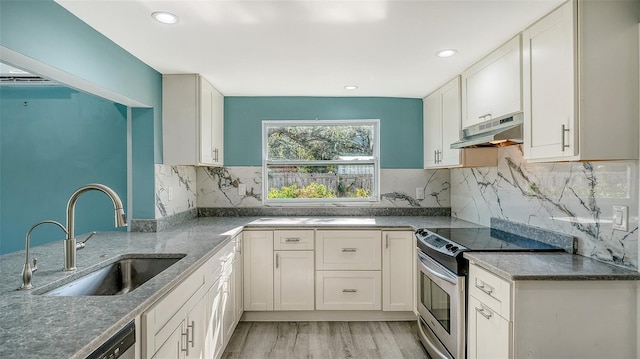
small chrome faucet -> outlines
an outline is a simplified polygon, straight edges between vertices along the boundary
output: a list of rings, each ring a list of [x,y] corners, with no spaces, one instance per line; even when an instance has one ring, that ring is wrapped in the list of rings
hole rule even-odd
[[[25,262],[22,273],[23,285],[18,289],[23,290],[29,290],[33,288],[31,281],[33,275],[37,270],[37,258],[33,258],[33,268],[29,262],[30,238],[31,232],[38,226],[42,224],[49,223],[54,224],[61,228],[64,232],[64,233],[68,235],[68,231],[63,225],[58,222],[51,220],[46,220],[37,223],[32,226],[28,231],[26,235],[26,240],[25,247],[26,257]]]
[[[115,227],[122,227],[127,225],[126,216],[124,211],[122,202],[116,192],[106,186],[101,184],[93,183],[81,187],[72,194],[67,205],[67,237],[64,241],[64,271],[76,271],[76,250],[85,247],[81,246],[78,248],[74,234],[75,214],[75,206],[78,199],[84,193],[93,190],[97,190],[103,192],[112,200],[115,212]],[[86,242],[87,238],[83,243]]]

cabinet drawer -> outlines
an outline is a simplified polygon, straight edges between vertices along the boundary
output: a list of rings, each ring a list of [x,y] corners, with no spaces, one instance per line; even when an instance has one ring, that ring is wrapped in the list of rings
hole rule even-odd
[[[381,275],[380,271],[316,271],[316,309],[321,310],[381,310]]]
[[[319,270],[381,270],[381,231],[377,230],[359,231],[317,231],[316,236],[316,268]]]
[[[476,265],[472,264],[469,271],[469,294],[474,296],[492,310],[508,320],[510,320],[511,283],[487,271]]]
[[[314,230],[274,230],[274,250],[314,250]]]

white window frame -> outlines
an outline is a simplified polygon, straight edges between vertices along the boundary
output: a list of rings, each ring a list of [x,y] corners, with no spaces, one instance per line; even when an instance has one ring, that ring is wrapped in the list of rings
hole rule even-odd
[[[304,204],[331,204],[335,203],[346,204],[351,203],[356,204],[380,202],[380,119],[354,119],[352,120],[263,120],[262,122],[262,204],[285,204],[289,205]],[[320,126],[324,125],[329,126],[333,125],[352,126],[372,125],[374,138],[373,149],[373,159],[369,160],[317,160],[313,161],[297,160],[271,160],[267,159],[268,149],[267,128],[275,126]],[[269,166],[290,165],[333,165],[331,164],[341,165],[358,164],[356,165],[372,164],[374,169],[372,192],[372,196],[367,198],[327,198],[271,199],[267,198],[269,190],[268,169]]]

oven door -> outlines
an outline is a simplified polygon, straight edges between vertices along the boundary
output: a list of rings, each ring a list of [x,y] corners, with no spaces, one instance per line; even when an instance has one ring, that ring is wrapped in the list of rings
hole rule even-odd
[[[448,358],[442,351],[431,352],[430,348],[440,348],[444,346],[453,359],[461,359],[465,357],[465,280],[464,276],[458,276],[443,267],[430,257],[418,250],[417,307],[420,316],[424,322],[441,343],[435,343],[433,335],[425,335],[421,333],[421,339],[424,343],[430,355],[436,358]]]

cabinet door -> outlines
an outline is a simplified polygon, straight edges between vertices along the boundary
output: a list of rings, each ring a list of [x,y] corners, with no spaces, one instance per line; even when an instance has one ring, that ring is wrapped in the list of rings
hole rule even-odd
[[[213,138],[213,130],[212,123],[214,111],[214,88],[203,78],[199,76],[200,83],[198,100],[200,113],[199,120],[199,139],[200,163],[205,164],[213,164],[214,162],[212,142]]]
[[[523,32],[523,69],[525,122],[524,127],[524,155],[526,159],[560,158],[577,155],[577,121],[575,110],[574,31],[573,3],[568,3],[551,13]]]
[[[273,231],[243,231],[244,258],[244,311],[273,311]]]
[[[468,357],[471,359],[482,359],[509,358],[510,336],[510,322],[495,313],[473,296],[469,296],[468,311]]]
[[[178,359],[185,358],[186,348],[186,338],[187,334],[184,328],[184,322],[181,323],[171,334],[165,342],[161,344],[161,345],[152,358],[157,359],[171,359],[175,358]]]
[[[439,153],[442,149],[442,127],[441,104],[441,91],[440,89],[423,99],[423,114],[424,118],[423,125],[424,151],[424,168],[429,168],[438,167],[439,159]]]
[[[208,322],[206,327],[205,340],[205,358],[219,358],[224,346],[223,340],[222,311],[221,298],[222,300],[222,288],[219,276],[215,281],[207,295],[208,300],[207,313]]]
[[[223,288],[221,302],[223,310],[222,315],[223,337],[223,342],[225,346],[227,344],[235,328],[235,304],[234,289],[233,287],[235,283],[234,273],[230,269],[224,273],[222,278],[223,282]]]
[[[274,310],[314,310],[314,251],[274,251],[274,258],[275,263],[274,272]]]
[[[462,73],[462,124],[463,128],[494,118],[522,111],[521,92],[521,54],[520,35],[518,35]]]
[[[208,302],[209,298],[206,292],[190,311],[186,319],[187,336],[186,341],[186,358],[202,358],[204,354],[205,346],[207,324]]]
[[[385,311],[409,311],[413,310],[413,284],[414,280],[413,273],[414,258],[415,256],[414,249],[415,245],[414,236],[412,231],[385,231],[383,234],[382,262],[383,267],[382,274],[382,309]]]
[[[212,104],[211,115],[211,143],[210,147],[212,155],[211,165],[222,166],[224,163],[223,159],[225,154],[223,153],[224,147],[223,143],[224,137],[224,98],[213,86],[211,89],[211,100]]]
[[[244,309],[243,304],[244,301],[243,296],[243,266],[242,237],[242,233],[237,239],[237,243],[235,260],[233,264],[233,269],[235,281],[234,289],[235,307],[236,312],[235,315],[235,324],[237,325],[242,315]]]
[[[451,149],[450,145],[460,139],[461,135],[461,108],[460,85],[460,77],[457,77],[445,85],[441,91],[442,127],[442,147],[440,157],[440,167],[446,167],[459,166],[461,163],[461,150],[457,149]]]

